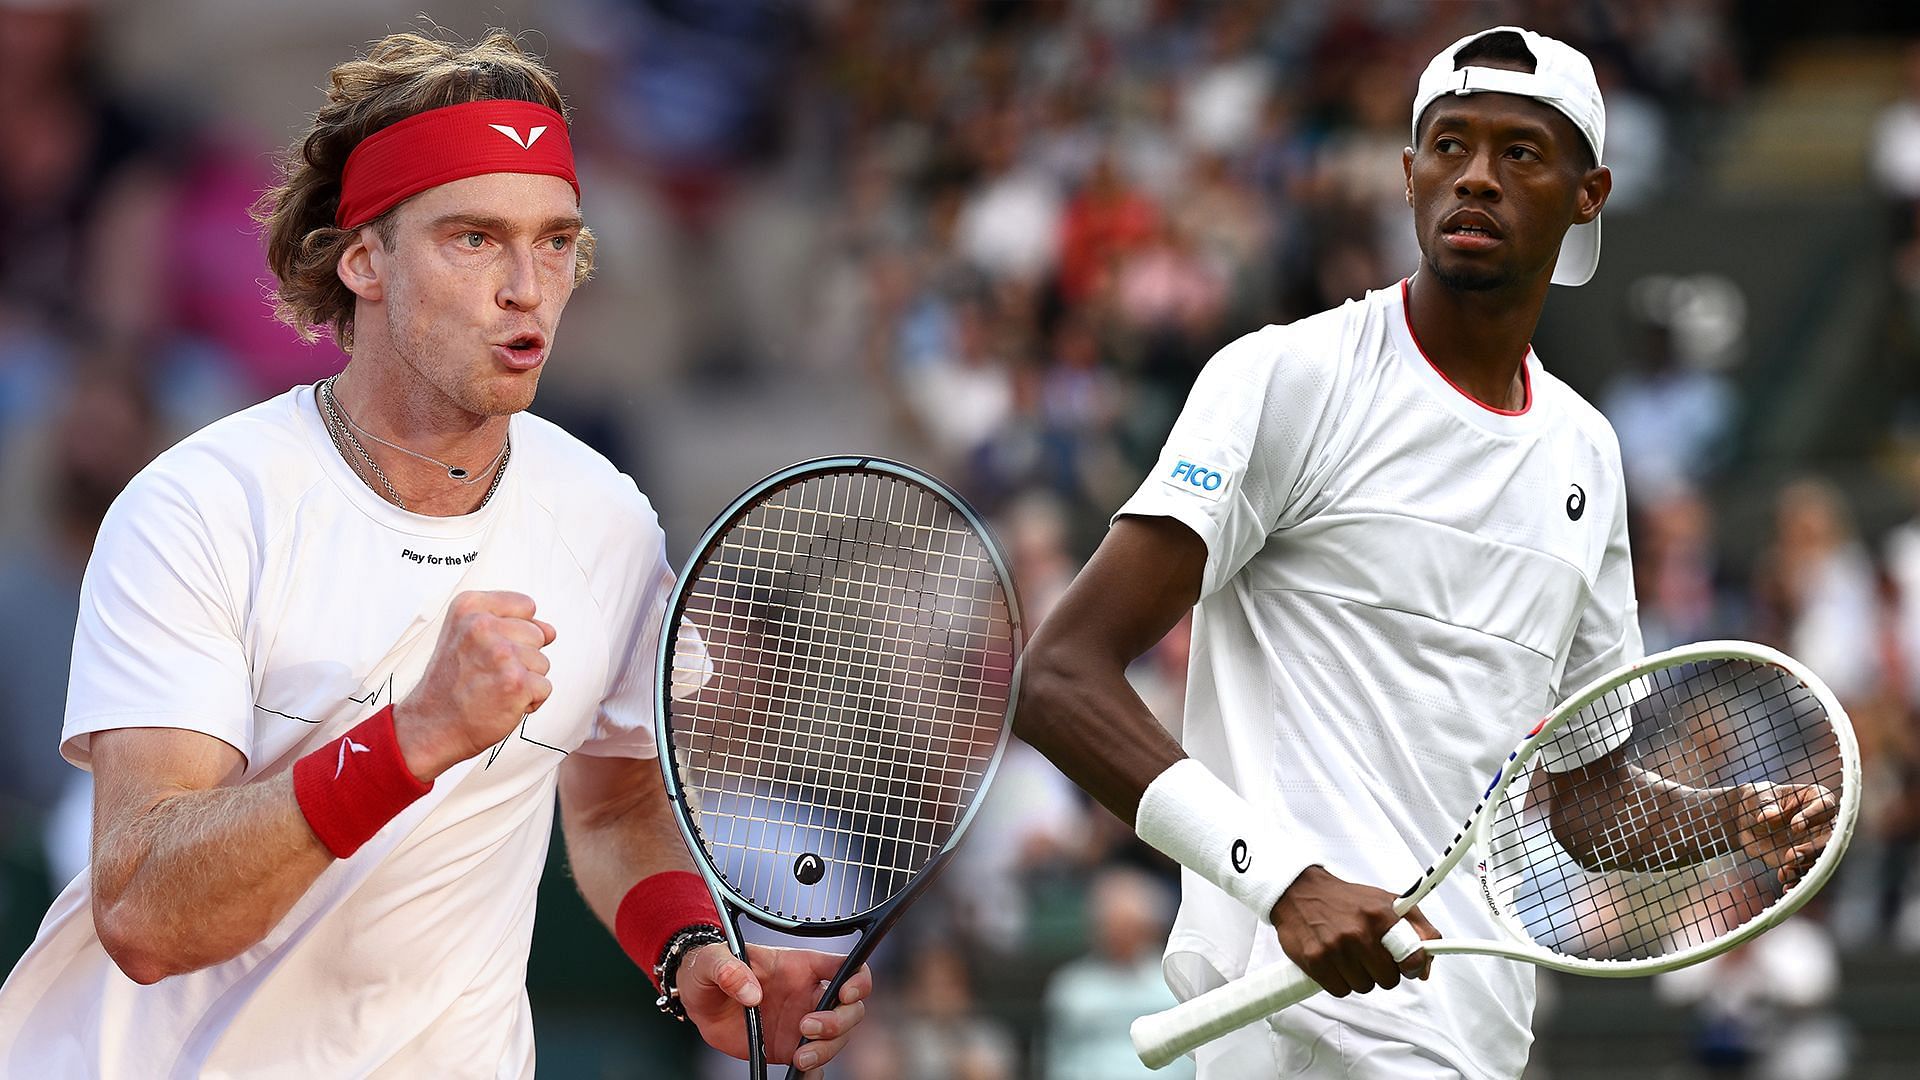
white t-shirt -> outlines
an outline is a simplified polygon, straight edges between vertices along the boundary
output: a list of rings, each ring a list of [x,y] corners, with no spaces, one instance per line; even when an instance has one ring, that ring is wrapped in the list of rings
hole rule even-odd
[[[1398,892],[1415,880],[1466,817],[1500,761],[1557,696],[1641,652],[1628,555],[1625,500],[1617,444],[1604,418],[1528,355],[1529,406],[1515,414],[1489,409],[1460,392],[1425,358],[1406,321],[1403,284],[1290,325],[1266,327],[1227,346],[1203,370],[1152,474],[1118,514],[1175,517],[1203,538],[1209,551],[1195,622],[1183,730],[1175,732],[1188,751],[1252,802],[1272,811],[1311,858],[1341,878]],[[1531,1039],[1532,968],[1501,959],[1447,955],[1434,963],[1431,981],[1339,1000],[1322,995],[1299,1007],[1357,1028],[1397,1036],[1449,1059],[1470,1077],[1511,1078],[1523,1069]],[[1272,927],[1198,876],[1183,872],[1183,905],[1168,945],[1167,975],[1182,998],[1282,958]],[[1443,934],[1486,938],[1497,933],[1466,872],[1453,874],[1420,907]],[[1604,734],[1554,764],[1596,756],[1610,739]]]
[[[570,753],[653,758],[653,658],[671,578],[655,513],[628,477],[554,425],[525,413],[512,418],[510,466],[490,503],[465,517],[429,518],[394,508],[361,483],[330,442],[307,386],[217,422],[163,454],[133,481],[105,518],[83,588],[62,749],[75,765],[88,767],[92,733],[124,727],[186,728],[218,737],[244,754],[243,782],[274,775],[413,688],[432,653],[450,600],[465,589],[509,589],[529,594],[558,637],[548,648],[553,696],[495,749],[456,766],[353,856],[332,864],[264,940],[229,962],[140,987],[107,957],[94,928],[88,875],[66,887],[0,994],[0,1076],[193,1077],[284,1075],[522,1077],[533,1073],[532,1025],[524,988],[538,882],[547,852],[559,763]]]

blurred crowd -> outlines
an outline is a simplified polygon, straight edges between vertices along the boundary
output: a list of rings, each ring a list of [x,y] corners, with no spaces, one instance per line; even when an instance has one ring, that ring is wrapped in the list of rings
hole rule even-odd
[[[1616,0],[1612,2],[1183,4],[1157,0],[702,5],[686,0],[573,0],[552,14],[551,56],[574,103],[589,217],[601,231],[601,280],[589,285],[568,342],[581,370],[554,373],[557,412],[651,488],[643,419],[687,387],[751,395],[789,369],[878,396],[894,450],[953,480],[999,522],[1032,624],[1043,618],[1153,459],[1200,365],[1227,340],[1393,284],[1416,265],[1399,167],[1413,80],[1430,55],[1468,29],[1512,21],[1573,42],[1592,56],[1607,98],[1614,216],[1659,206],[1708,168],[1709,133],[1754,92],[1740,27],[1727,0]],[[95,527],[116,492],[159,448],[201,423],[337,368],[340,355],[271,321],[247,206],[271,178],[266,153],[289,133],[244,134],[228,115],[116,83],[102,61],[103,20],[88,3],[0,3],[0,357],[0,650],[14,670],[0,716],[0,965],[24,945],[50,894],[85,863],[86,787],[56,751],[78,583]],[[1739,466],[1741,378],[1700,318],[1712,285],[1693,280],[1636,293],[1637,347],[1605,385],[1582,386],[1616,423],[1627,455],[1640,612],[1648,647],[1735,636],[1777,644],[1823,674],[1853,711],[1869,775],[1862,836],[1802,956],[1886,941],[1920,952],[1920,521],[1863,533],[1844,491],[1811,463],[1776,491],[1763,538],[1732,543],[1720,498]],[[1121,1077],[1136,1069],[1123,1034],[1131,1017],[1170,1003],[1157,964],[1175,898],[1170,867],[1028,750],[1015,748],[960,863],[879,954],[884,995],[839,1075],[964,1080]],[[1873,170],[1901,242],[1888,270],[1920,331],[1920,45],[1910,88],[1874,129]],[[1165,720],[1178,717],[1186,659],[1184,626],[1136,666],[1138,690]],[[644,377],[646,409],[567,389],[637,383],[619,364],[631,339],[673,354]],[[1885,477],[1920,509],[1920,454],[1889,431]],[[607,298],[662,296],[657,324]]]

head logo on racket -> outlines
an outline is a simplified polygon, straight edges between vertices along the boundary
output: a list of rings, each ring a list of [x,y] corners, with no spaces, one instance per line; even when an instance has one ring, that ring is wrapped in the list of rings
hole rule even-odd
[[[801,884],[811,886],[819,883],[824,876],[824,863],[820,856],[810,851],[799,856],[796,860],[793,872],[795,877]]]

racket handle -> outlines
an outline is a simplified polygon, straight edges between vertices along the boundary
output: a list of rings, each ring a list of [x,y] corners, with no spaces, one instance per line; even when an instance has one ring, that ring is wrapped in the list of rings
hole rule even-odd
[[[1382,938],[1382,943],[1397,962],[1403,961],[1410,955],[1424,946],[1424,940],[1416,929],[1409,924],[1404,918],[1394,924]]]
[[[1289,959],[1284,959],[1162,1012],[1140,1017],[1130,1027],[1133,1044],[1141,1062],[1157,1070],[1208,1042],[1322,992],[1322,988]],[[1381,940],[1398,962],[1421,947],[1422,937],[1402,919]]]

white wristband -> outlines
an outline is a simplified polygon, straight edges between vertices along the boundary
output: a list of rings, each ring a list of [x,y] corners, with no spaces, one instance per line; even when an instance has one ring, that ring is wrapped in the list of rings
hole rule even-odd
[[[1140,801],[1134,830],[1144,842],[1211,882],[1255,912],[1262,921],[1270,920],[1273,906],[1302,870],[1315,862],[1288,844],[1279,827],[1196,760],[1186,757],[1151,781]]]

